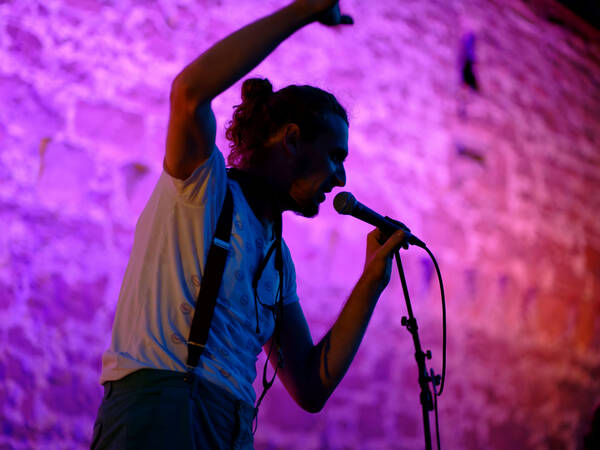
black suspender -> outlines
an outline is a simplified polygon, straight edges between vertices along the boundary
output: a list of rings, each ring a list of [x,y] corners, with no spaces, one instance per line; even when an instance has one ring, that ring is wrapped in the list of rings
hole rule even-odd
[[[233,215],[233,197],[228,183],[226,196],[219,217],[216,230],[207,258],[190,330],[188,341],[188,352],[187,365],[190,369],[196,367],[205,348],[216,303],[224,272],[229,250]],[[276,308],[278,307],[275,334],[276,339],[278,342],[280,332],[279,328],[282,312],[283,276],[281,217],[276,221],[276,240],[266,256],[261,263],[258,271],[253,280],[257,326],[257,333],[259,333],[257,296],[256,291],[259,278],[275,248],[275,265],[279,275],[279,298]]]
[[[224,204],[220,213],[215,234],[208,254],[189,334],[187,366],[190,371],[196,367],[205,348],[216,303],[223,276],[229,250],[233,215],[233,197],[228,183]],[[258,408],[265,395],[274,382],[278,367],[283,367],[283,359],[280,348],[280,343],[283,309],[283,272],[281,215],[276,223],[276,240],[261,264],[253,280],[253,288],[255,295],[255,303],[257,323],[257,332],[259,332],[258,322],[257,287],[259,277],[275,248],[275,266],[279,274],[279,282],[278,299],[274,310],[275,326],[274,333],[275,345],[272,345],[263,371],[263,391],[259,398],[255,409],[253,434],[256,431]],[[273,346],[279,351],[279,360],[271,380],[267,380],[266,369]]]
[[[191,368],[196,366],[205,347],[216,302],[221,283],[230,246],[230,240],[233,214],[233,198],[228,184],[224,203],[219,217],[215,234],[207,258],[190,330],[188,342],[188,351],[187,366]]]

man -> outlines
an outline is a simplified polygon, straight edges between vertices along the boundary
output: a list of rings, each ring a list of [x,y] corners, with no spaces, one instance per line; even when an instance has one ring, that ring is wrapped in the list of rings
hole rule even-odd
[[[341,15],[336,0],[298,0],[226,37],[189,64],[173,81],[164,171],[137,225],[133,249],[119,298],[110,349],[104,354],[101,380],[106,390],[94,429],[92,448],[252,448],[251,422],[255,414],[253,388],[256,356],[262,345],[284,386],[300,406],[309,412],[319,412],[349,367],[357,350],[379,296],[389,281],[393,251],[405,242],[401,230],[385,241],[377,229],[368,235],[365,267],[336,322],[321,341],[314,345],[297,296],[293,263],[281,235],[281,212],[288,209],[309,217],[314,216],[328,191],[345,184],[344,160],[348,151],[348,121],[345,112],[332,95],[311,86],[290,86],[274,93],[268,80],[249,79],[242,86],[242,100],[226,133],[233,144],[229,162],[237,168],[226,174],[223,157],[215,147],[216,124],[210,101],[250,71],[294,31],[315,21],[332,26],[351,23],[351,18]],[[207,258],[212,244],[229,249],[214,308],[207,342],[198,343],[190,337],[191,323],[207,312],[197,300],[199,291],[217,278],[206,276]],[[214,239],[220,215],[230,200],[233,206],[230,244]],[[198,361],[190,363],[189,355],[202,346]],[[264,378],[265,391],[271,383]]]

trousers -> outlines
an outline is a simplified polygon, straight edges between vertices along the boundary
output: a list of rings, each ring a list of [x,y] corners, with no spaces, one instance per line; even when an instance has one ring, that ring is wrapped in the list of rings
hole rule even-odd
[[[190,373],[151,369],[141,369],[119,380],[104,383],[104,394],[94,426],[91,450],[108,449],[228,449],[253,449],[252,423],[255,412],[254,407],[233,397],[225,390]]]

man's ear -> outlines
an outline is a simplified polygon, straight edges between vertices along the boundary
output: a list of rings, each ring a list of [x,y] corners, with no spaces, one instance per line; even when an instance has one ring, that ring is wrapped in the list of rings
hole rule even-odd
[[[285,125],[283,133],[283,146],[286,151],[291,155],[296,156],[298,152],[299,148],[298,149],[300,138],[300,130],[297,124],[293,123],[288,123],[290,124]]]

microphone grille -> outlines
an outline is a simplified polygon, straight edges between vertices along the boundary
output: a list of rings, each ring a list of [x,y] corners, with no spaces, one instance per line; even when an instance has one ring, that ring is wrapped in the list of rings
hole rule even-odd
[[[333,202],[334,207],[337,212],[341,214],[351,214],[357,202],[354,196],[349,192],[341,192],[336,195]]]

